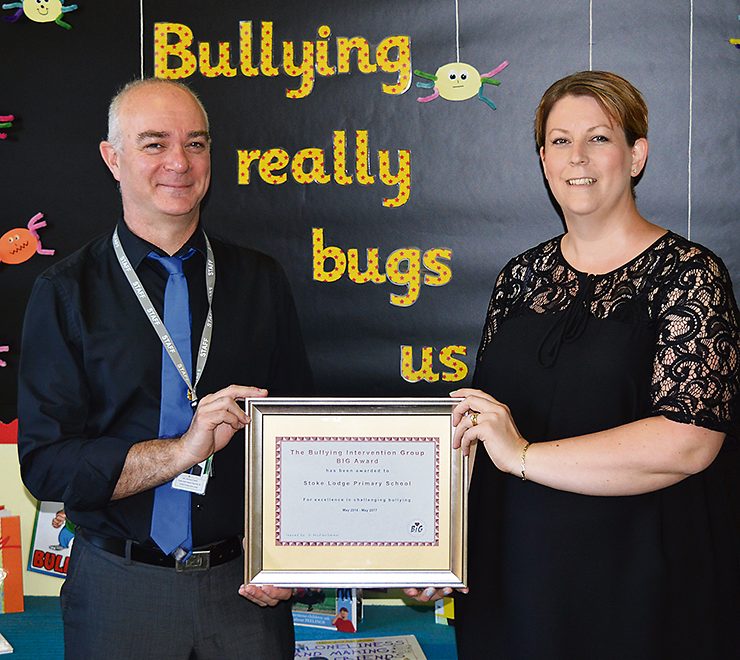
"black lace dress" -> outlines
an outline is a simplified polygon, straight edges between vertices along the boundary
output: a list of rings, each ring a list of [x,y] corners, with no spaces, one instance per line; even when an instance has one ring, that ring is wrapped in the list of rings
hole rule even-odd
[[[522,436],[534,442],[587,434],[655,415],[730,433],[716,461],[706,470],[660,491],[635,496],[613,497],[586,496],[556,490],[498,472],[483,449],[478,452],[470,492],[469,571],[470,594],[456,599],[456,626],[460,659],[561,660],[720,659],[740,658],[740,520],[738,516],[738,427],[738,313],[728,273],[720,260],[708,250],[669,232],[625,266],[604,275],[590,276],[572,269],[560,253],[560,237],[550,240],[513,259],[502,271],[492,295],[473,384],[509,405]]]

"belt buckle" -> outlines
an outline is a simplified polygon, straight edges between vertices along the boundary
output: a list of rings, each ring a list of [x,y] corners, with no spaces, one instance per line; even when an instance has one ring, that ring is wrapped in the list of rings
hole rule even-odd
[[[201,551],[193,551],[190,557],[185,562],[179,561],[175,561],[176,572],[188,572],[209,570],[210,566],[210,550],[203,550]]]

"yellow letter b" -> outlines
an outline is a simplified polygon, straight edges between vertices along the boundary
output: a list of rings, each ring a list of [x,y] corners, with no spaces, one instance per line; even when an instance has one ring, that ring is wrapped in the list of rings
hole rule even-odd
[[[165,79],[174,79],[187,78],[195,72],[197,64],[196,56],[188,49],[193,43],[193,32],[187,25],[175,23],[155,23],[154,40],[155,77]],[[173,68],[168,67],[170,55],[179,58],[179,65]],[[176,41],[169,43],[169,34],[173,34],[178,37]]]
[[[313,262],[313,279],[317,281],[326,282],[334,282],[341,278],[345,272],[347,260],[345,255],[341,248],[334,246],[324,247],[324,233],[322,228],[312,228]],[[325,271],[325,264],[328,259],[332,259],[334,263],[333,269],[329,271]]]

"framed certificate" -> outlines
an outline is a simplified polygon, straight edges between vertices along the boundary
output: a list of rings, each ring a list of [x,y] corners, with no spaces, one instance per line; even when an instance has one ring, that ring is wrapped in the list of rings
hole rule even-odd
[[[453,448],[452,410],[459,400],[444,398],[397,399],[290,399],[264,398],[247,400],[247,411],[252,421],[247,431],[246,456],[246,535],[245,580],[250,583],[297,587],[349,587],[466,586],[467,459]]]

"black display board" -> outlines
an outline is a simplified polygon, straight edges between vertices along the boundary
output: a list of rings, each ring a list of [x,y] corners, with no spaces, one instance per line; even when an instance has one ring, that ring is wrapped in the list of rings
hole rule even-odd
[[[106,130],[106,105],[115,90],[130,79],[153,74],[157,56],[161,75],[180,76],[199,92],[210,114],[213,143],[213,181],[203,214],[206,229],[276,256],[284,266],[294,289],[319,395],[440,395],[470,380],[487,303],[496,274],[511,256],[564,230],[546,191],[532,135],[532,118],[539,96],[553,80],[587,67],[612,70],[630,79],[644,93],[650,109],[650,158],[637,192],[639,208],[651,220],[712,248],[725,260],[737,288],[740,284],[740,235],[738,223],[740,51],[727,41],[740,35],[736,2],[578,2],[450,0],[268,2],[242,1],[145,0],[141,3],[79,0],[79,9],[63,13],[71,29],[22,17],[15,23],[0,23],[0,115],[17,115],[0,146],[2,202],[0,233],[23,227],[39,211],[49,225],[39,231],[43,247],[56,250],[54,257],[37,254],[21,264],[0,263],[0,345],[9,345],[0,374],[0,423],[15,419],[17,369],[23,310],[36,275],[98,234],[111,230],[121,211],[116,188],[96,149]],[[442,65],[456,62],[458,58],[484,74],[508,59],[496,85],[482,85],[495,110],[479,99],[416,101],[434,90],[414,86],[426,78],[410,74],[413,68],[432,74]],[[379,261],[370,281],[362,283],[369,251]],[[230,58],[219,68],[219,41],[230,45]],[[200,63],[199,44],[209,44],[210,64]],[[306,52],[314,66],[299,70]],[[304,183],[311,174],[329,181]]]

